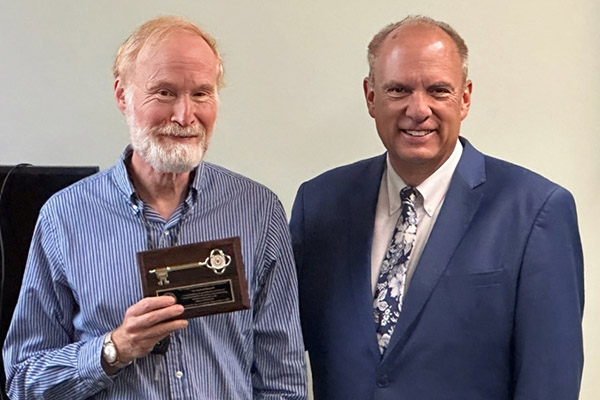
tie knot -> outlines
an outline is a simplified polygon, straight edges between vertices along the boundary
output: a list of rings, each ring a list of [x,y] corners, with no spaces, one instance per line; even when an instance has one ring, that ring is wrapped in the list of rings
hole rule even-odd
[[[403,188],[400,192],[400,196],[402,203],[407,202],[409,202],[414,204],[417,197],[417,192],[415,188],[408,186]]]

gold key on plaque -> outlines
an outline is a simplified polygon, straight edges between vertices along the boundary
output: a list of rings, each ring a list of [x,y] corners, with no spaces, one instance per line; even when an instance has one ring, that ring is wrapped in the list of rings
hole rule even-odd
[[[221,274],[225,271],[226,267],[230,265],[231,257],[219,249],[213,249],[208,257],[203,261],[189,263],[152,269],[147,272],[151,274],[155,274],[158,280],[158,285],[162,286],[171,283],[168,279],[168,273],[198,267],[207,267],[217,274]]]

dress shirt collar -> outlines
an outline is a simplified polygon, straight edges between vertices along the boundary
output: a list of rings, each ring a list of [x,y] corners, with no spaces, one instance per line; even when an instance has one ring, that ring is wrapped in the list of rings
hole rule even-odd
[[[119,161],[115,166],[112,173],[114,181],[119,190],[123,193],[137,212],[138,201],[134,186],[130,179],[126,164],[130,162],[133,150],[129,144],[122,154]],[[204,162],[202,161],[191,173],[193,174],[193,178],[191,182],[188,194],[186,197],[185,201],[190,208],[195,204],[198,198],[198,193],[203,185],[204,181],[203,178]]]
[[[453,174],[462,154],[463,147],[458,139],[451,155],[446,162],[416,188],[420,194],[418,202],[421,203],[428,216],[432,217],[444,198],[450,183]],[[396,172],[391,164],[389,152],[386,157],[386,181],[388,190],[389,212],[391,216],[400,209],[401,203],[399,193],[406,185],[402,179]]]

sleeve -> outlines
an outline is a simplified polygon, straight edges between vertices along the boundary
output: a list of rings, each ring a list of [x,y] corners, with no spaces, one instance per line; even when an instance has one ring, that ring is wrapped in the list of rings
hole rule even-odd
[[[34,232],[18,301],[3,349],[7,393],[11,399],[77,399],[89,397],[112,384],[112,379],[105,374],[101,365],[101,353],[103,338],[98,337],[88,341],[76,341],[73,320],[79,308],[64,273],[60,247],[54,227],[43,208]]]
[[[514,328],[514,400],[578,400],[583,364],[582,319],[584,300],[583,273],[583,259],[575,206],[572,196],[564,189],[558,188],[549,197],[536,218],[528,239],[519,278]]]
[[[291,218],[289,226],[290,228],[292,245],[298,280],[300,306],[300,311],[301,326],[303,334],[303,338],[306,351],[310,351],[308,338],[310,332],[311,321],[306,321],[302,308],[307,299],[301,296],[306,296],[306,292],[310,297],[310,290],[301,290],[304,283],[303,272],[303,261],[305,237],[304,234],[305,230],[304,213],[304,189],[306,184],[305,183],[300,186],[293,205]],[[307,281],[310,283],[310,279]]]
[[[290,228],[293,248],[297,271],[300,273],[302,266],[302,245],[304,241],[304,206],[303,197],[305,184],[302,184],[300,187],[296,196],[292,210],[292,214],[290,222]]]
[[[307,399],[306,370],[299,318],[297,280],[291,248],[289,230],[282,205],[277,201],[270,220],[265,241],[264,258],[253,308],[255,337],[254,342],[254,363],[252,373],[252,379],[255,399]]]

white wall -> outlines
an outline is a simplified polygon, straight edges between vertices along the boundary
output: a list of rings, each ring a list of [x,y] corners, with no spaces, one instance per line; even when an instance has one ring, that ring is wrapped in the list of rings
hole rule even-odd
[[[422,13],[450,23],[464,36],[471,50],[470,75],[474,83],[473,105],[461,132],[482,151],[534,169],[571,190],[577,201],[586,262],[585,363],[582,400],[596,399],[600,389],[600,321],[600,268],[599,198],[600,192],[600,94],[600,27],[600,3],[596,0],[459,0],[444,2],[433,0],[329,1],[207,1],[160,0],[52,1],[3,1],[0,6],[0,132],[0,164],[28,162],[40,165],[111,165],[127,143],[127,128],[112,99],[111,64],[118,46],[141,22],[161,14],[180,14],[197,22],[217,37],[226,65],[228,86],[222,91],[220,119],[207,158],[262,182],[278,193],[289,213],[298,184],[328,168],[379,153],[383,151],[364,105],[361,82],[367,71],[365,48],[372,35],[383,26],[409,14]]]

